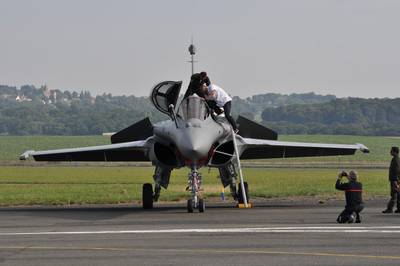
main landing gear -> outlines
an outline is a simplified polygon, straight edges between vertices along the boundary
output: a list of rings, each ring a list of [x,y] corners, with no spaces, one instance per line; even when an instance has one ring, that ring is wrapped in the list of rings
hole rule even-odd
[[[152,209],[153,207],[153,203],[158,201],[161,192],[161,188],[167,189],[168,187],[172,168],[156,166],[155,171],[153,176],[154,182],[154,192],[152,184],[148,183],[147,183],[143,185],[142,196],[142,204],[144,209]]]
[[[241,186],[239,184],[239,188],[237,194],[237,200],[239,204],[244,204],[244,197]],[[247,202],[249,202],[249,194],[248,183],[246,182],[244,182],[245,192]]]
[[[153,207],[153,191],[152,184],[148,183],[147,183],[143,185],[142,194],[142,204],[144,209],[152,209]]]
[[[196,168],[193,168],[189,174],[188,177],[188,188],[187,188],[191,193],[191,197],[187,202],[187,210],[189,213],[193,213],[194,209],[198,209],[200,213],[204,212],[205,210],[205,202],[201,194],[201,190],[202,177],[200,173],[198,172]]]
[[[202,187],[201,189],[202,181],[202,177],[195,166],[188,175],[188,185],[187,190],[190,191],[191,195],[187,202],[187,211],[192,214],[196,208],[201,214],[206,210],[205,201],[202,196]],[[143,185],[142,196],[142,203],[144,209],[153,209],[153,203],[157,201],[160,195],[161,186],[165,188],[168,186],[169,178],[171,171],[169,169],[162,171],[156,169],[156,173],[161,172],[154,176],[155,181],[154,192],[152,184],[148,183]],[[242,188],[239,182],[238,187],[234,178],[235,174],[226,175],[220,172],[221,174],[221,179],[224,187],[229,184],[232,196],[238,202],[238,206],[241,207],[244,203],[246,198],[248,203],[249,197],[249,191],[247,182],[244,182],[245,193],[246,194],[242,193]]]

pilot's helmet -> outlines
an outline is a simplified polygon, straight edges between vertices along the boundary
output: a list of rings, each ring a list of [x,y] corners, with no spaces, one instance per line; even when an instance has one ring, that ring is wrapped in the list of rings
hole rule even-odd
[[[200,73],[196,73],[191,76],[191,81],[197,81],[197,79],[200,83],[201,78]]]
[[[210,80],[206,72],[204,72],[204,71],[200,73],[201,82],[206,84],[208,87],[211,83]]]

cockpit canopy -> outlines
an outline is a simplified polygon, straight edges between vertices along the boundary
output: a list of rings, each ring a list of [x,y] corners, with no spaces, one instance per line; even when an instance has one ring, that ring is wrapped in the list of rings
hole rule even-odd
[[[179,94],[182,83],[182,81],[165,81],[160,83],[159,83],[153,88],[150,99],[156,108],[163,113],[173,118],[172,115],[171,108],[175,109],[176,104],[179,97]]]
[[[186,121],[190,119],[195,119],[204,120],[209,116],[209,112],[208,107],[204,99],[197,96],[190,96],[188,97],[183,99],[179,107],[178,112],[178,116],[182,118],[185,122]]]

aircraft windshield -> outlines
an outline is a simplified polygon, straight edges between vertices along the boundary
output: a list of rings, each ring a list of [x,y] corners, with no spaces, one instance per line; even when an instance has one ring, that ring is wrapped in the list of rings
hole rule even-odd
[[[178,112],[178,114],[184,121],[195,118],[196,119],[205,120],[208,116],[209,115],[208,108],[205,102],[205,100],[199,97],[195,96],[190,96],[184,99],[183,99],[181,103]]]

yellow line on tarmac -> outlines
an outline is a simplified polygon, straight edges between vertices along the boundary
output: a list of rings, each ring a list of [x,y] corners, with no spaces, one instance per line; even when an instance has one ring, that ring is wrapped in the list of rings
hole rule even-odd
[[[0,250],[13,250],[17,249],[26,250],[55,250],[74,251],[72,250],[80,251],[84,250],[89,251],[119,251],[142,252],[151,252],[178,253],[190,253],[221,254],[242,254],[275,255],[309,256],[324,257],[328,257],[361,258],[366,259],[389,260],[400,260],[400,256],[377,255],[361,254],[332,253],[318,252],[298,252],[282,251],[259,249],[261,250],[234,250],[196,249],[149,249],[114,247],[87,247],[83,246],[79,247],[74,247],[62,246],[58,247],[44,246],[0,246]]]

